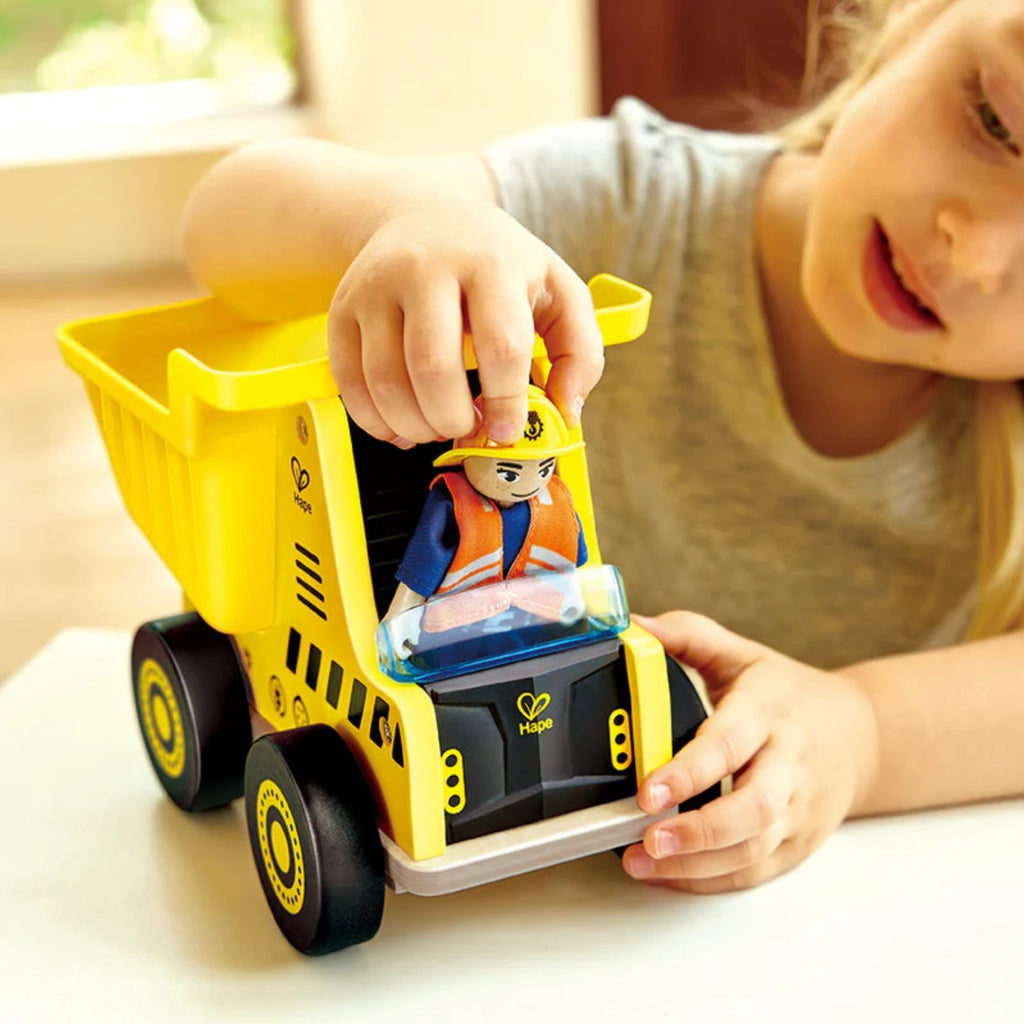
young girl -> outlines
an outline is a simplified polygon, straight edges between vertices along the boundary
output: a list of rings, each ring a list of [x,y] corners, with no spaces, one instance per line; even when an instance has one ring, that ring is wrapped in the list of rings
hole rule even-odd
[[[647,614],[684,607],[641,622],[706,679],[715,710],[692,743],[644,782],[638,800],[651,813],[679,803],[732,773],[733,790],[699,809],[653,825],[623,859],[631,875],[689,891],[710,892],[758,884],[804,859],[846,818],[1024,793],[1024,546],[1018,504],[1024,481],[1024,418],[1015,380],[1024,374],[1024,0],[862,0],[853,13],[847,77],[822,103],[773,137],[731,136],[670,124],[637,101],[621,101],[611,117],[513,137],[478,156],[420,160],[383,159],[312,139],[254,145],[226,159],[199,185],[185,217],[185,247],[194,273],[222,299],[255,318],[294,316],[329,307],[331,365],[348,411],[369,433],[402,446],[469,433],[474,415],[460,355],[464,322],[475,338],[488,434],[505,442],[522,430],[534,329],[544,337],[554,364],[547,391],[573,424],[589,394],[585,429],[604,556],[622,569],[634,608]],[[647,336],[603,355],[583,278],[607,270],[648,287],[656,296]]]

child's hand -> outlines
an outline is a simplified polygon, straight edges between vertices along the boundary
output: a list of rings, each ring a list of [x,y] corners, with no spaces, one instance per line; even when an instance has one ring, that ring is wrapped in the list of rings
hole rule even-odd
[[[652,814],[685,801],[733,773],[733,791],[701,807],[648,827],[642,843],[628,848],[623,865],[632,876],[692,892],[716,892],[754,886],[794,866],[816,849],[847,815],[857,794],[872,783],[877,759],[877,726],[871,701],[857,683],[839,674],[815,669],[732,633],[708,618],[688,612],[672,612],[653,619],[638,618],[639,623],[660,639],[670,654],[702,674],[715,708],[690,744],[644,781],[637,798],[643,809]]]
[[[571,427],[578,423],[580,408],[603,371],[603,347],[588,289],[563,260],[498,207],[477,198],[432,194],[389,212],[347,270],[334,295],[329,314],[329,347],[332,371],[348,411],[360,426],[376,437],[402,446],[470,434],[477,424],[463,363],[462,338],[464,327],[473,336],[489,436],[497,442],[511,442],[522,433],[526,419],[528,383],[535,331],[544,337],[553,366],[546,390]]]

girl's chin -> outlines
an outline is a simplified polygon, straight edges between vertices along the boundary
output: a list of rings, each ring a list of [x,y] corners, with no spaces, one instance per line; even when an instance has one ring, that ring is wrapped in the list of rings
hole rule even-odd
[[[877,323],[868,317],[865,312],[853,304],[833,304],[829,306],[823,305],[820,313],[812,311],[824,342],[841,355],[857,361],[878,364],[895,362],[891,340],[880,336]]]
[[[805,302],[814,324],[830,346],[846,355],[858,358],[869,358],[874,331],[864,311],[836,286],[825,280],[816,280],[811,276],[807,276],[804,281],[803,293]]]

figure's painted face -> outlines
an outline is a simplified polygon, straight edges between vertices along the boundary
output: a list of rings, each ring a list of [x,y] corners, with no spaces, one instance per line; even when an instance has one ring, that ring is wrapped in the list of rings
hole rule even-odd
[[[540,460],[529,460],[473,456],[466,458],[463,466],[466,477],[474,488],[481,494],[502,504],[511,504],[529,499],[546,488],[555,468],[556,459],[552,457]]]
[[[975,379],[1014,379],[1024,375],[1024,0],[911,0],[895,11],[888,26],[893,50],[881,67],[844,109],[820,154],[807,228],[802,279],[805,298],[819,323],[841,350],[865,359],[908,365]]]

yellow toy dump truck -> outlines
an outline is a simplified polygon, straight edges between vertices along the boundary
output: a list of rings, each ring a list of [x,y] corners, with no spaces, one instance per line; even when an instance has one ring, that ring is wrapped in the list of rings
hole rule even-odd
[[[363,942],[377,933],[387,883],[398,892],[442,894],[636,841],[650,822],[634,802],[638,782],[691,738],[706,712],[686,675],[616,602],[601,565],[583,448],[559,458],[558,473],[571,491],[590,556],[575,585],[586,601],[582,642],[554,650],[521,651],[497,667],[464,669],[450,677],[407,681],[389,675],[380,656],[376,629],[395,588],[394,576],[443,446],[423,444],[407,452],[374,440],[351,424],[328,371],[325,317],[273,324],[245,322],[211,299],[69,324],[59,332],[64,358],[84,379],[126,507],[183,587],[189,611],[140,626],[132,650],[133,693],[143,739],[155,773],[170,799],[187,812],[222,806],[244,795],[249,835],[260,882],[279,928],[298,950],[313,955]],[[646,327],[650,295],[608,275],[589,285],[606,344],[636,339]],[[549,366],[538,338],[534,378],[544,381]],[[466,339],[467,371],[473,376],[472,339]]]

